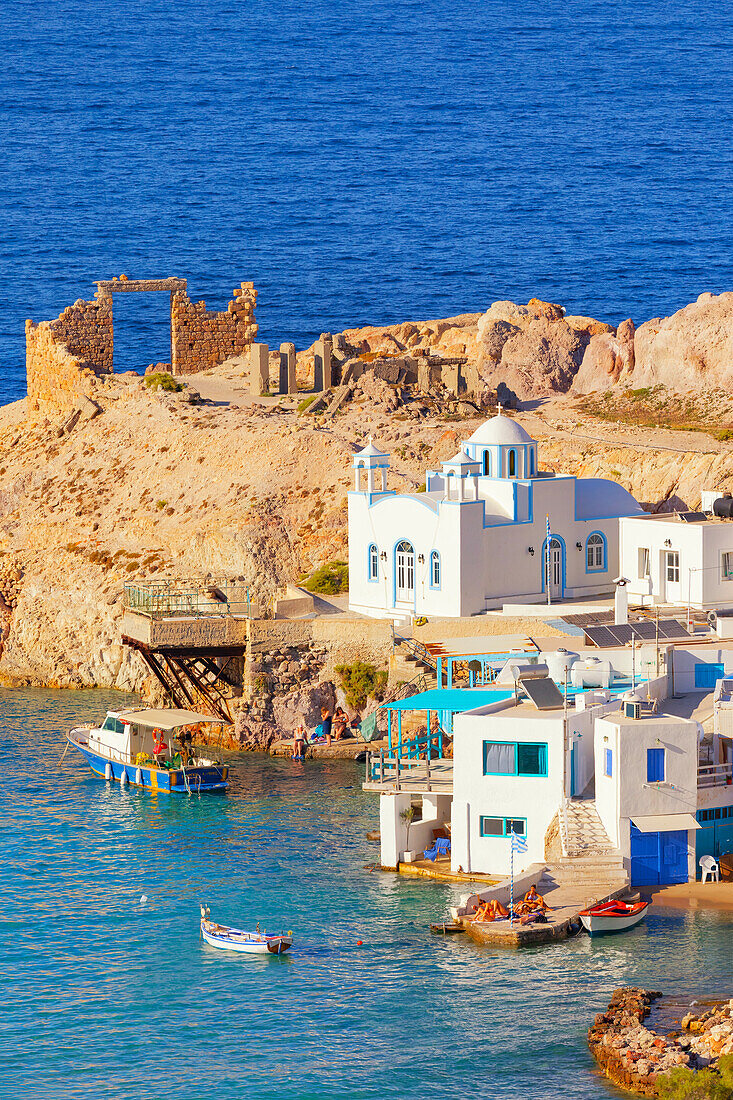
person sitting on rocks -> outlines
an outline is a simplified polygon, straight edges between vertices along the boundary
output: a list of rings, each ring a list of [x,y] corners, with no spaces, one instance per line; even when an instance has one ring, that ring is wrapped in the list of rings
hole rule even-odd
[[[334,740],[339,741],[348,737],[351,735],[348,729],[349,723],[349,717],[340,705],[336,710],[333,717]]]

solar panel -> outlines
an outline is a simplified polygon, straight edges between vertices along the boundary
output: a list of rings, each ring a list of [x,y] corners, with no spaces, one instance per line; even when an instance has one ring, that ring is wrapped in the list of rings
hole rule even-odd
[[[709,517],[703,512],[682,512],[677,514],[681,520],[688,523],[695,522],[701,522],[706,521]]]
[[[668,620],[660,621],[659,626],[660,638],[671,639],[687,638],[692,636],[685,626],[677,620]]]
[[[585,632],[586,636],[591,643],[601,648],[619,644],[608,626],[596,626],[594,627],[586,627]]]
[[[645,640],[653,640],[656,636],[656,623],[646,620],[629,623],[635,637]]]
[[[535,677],[519,680],[521,686],[538,710],[546,710],[555,709],[564,705],[563,695],[553,680],[549,677]]]

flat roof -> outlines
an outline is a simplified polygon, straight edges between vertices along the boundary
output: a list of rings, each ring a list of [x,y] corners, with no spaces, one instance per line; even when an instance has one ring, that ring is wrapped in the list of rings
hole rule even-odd
[[[476,709],[498,701],[511,698],[514,694],[513,689],[503,690],[492,690],[487,688],[447,689],[436,688],[416,694],[405,699],[382,705],[382,709],[397,711],[450,711],[454,713]]]
[[[186,710],[169,708],[171,709],[143,709],[119,712],[118,716],[124,722],[168,731],[180,727],[202,723],[221,722],[214,716]]]

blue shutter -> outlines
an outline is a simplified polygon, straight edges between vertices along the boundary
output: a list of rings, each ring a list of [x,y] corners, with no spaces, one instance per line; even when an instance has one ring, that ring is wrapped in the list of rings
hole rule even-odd
[[[664,748],[651,748],[647,750],[647,782],[662,782],[665,778],[665,752]]]
[[[605,751],[605,775],[611,778],[613,773],[612,766],[612,750],[607,748]]]

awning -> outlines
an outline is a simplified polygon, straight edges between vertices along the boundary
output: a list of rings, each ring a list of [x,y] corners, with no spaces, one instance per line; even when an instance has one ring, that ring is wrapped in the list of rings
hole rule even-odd
[[[692,814],[684,813],[675,814],[634,817],[631,822],[643,833],[664,832],[695,829],[701,829],[700,825]]]
[[[429,690],[416,694],[405,699],[382,705],[382,709],[397,711],[449,711],[455,713],[470,710],[513,697],[514,692],[510,690],[460,689],[438,688]]]
[[[168,731],[181,727],[201,723],[222,722],[214,716],[181,709],[141,709],[133,711],[119,713],[119,719],[124,722],[143,726],[147,728],[157,728]]]

